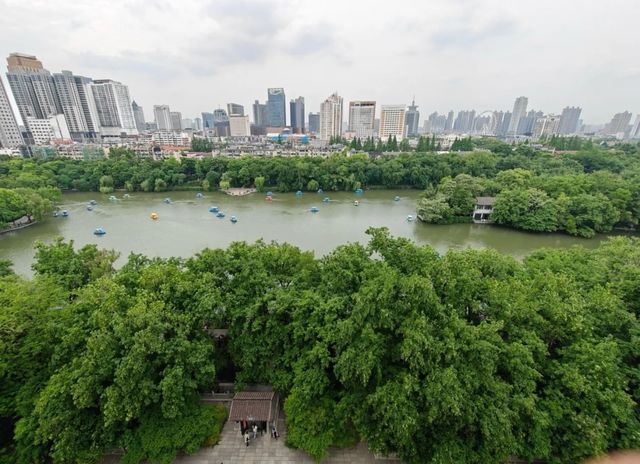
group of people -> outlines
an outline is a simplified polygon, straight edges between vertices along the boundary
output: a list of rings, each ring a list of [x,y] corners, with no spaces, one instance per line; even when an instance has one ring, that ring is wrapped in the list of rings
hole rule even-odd
[[[240,423],[240,430],[246,446],[248,447],[252,439],[256,439],[259,432],[262,437],[267,431],[267,422],[263,421],[249,423],[249,422],[243,419]],[[270,432],[272,437],[276,439],[279,437],[275,424],[271,424]]]

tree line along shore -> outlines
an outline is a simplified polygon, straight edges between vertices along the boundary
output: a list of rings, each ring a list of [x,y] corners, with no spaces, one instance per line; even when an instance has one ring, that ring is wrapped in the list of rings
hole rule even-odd
[[[153,192],[172,190],[208,191],[222,189],[251,187],[282,192],[305,191],[351,191],[361,188],[392,188],[403,187],[423,190],[424,194],[417,206],[418,216],[426,222],[435,223],[470,222],[476,195],[496,196],[492,222],[509,227],[538,232],[559,231],[578,236],[609,232],[615,228],[635,229],[640,218],[640,148],[636,145],[625,144],[618,147],[602,147],[591,144],[581,150],[552,153],[525,145],[513,146],[493,141],[482,151],[466,151],[445,153],[425,152],[404,153],[399,155],[338,154],[327,157],[249,157],[233,158],[221,157],[170,159],[158,161],[139,158],[126,149],[112,149],[108,159],[87,161],[63,159],[40,160],[28,159],[5,159],[0,161],[0,223],[9,228],[11,222],[26,215],[39,218],[50,212],[61,190],[92,191],[107,193],[117,190]]]

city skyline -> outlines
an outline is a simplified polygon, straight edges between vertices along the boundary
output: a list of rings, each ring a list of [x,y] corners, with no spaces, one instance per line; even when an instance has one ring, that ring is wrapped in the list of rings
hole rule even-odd
[[[82,9],[67,1],[37,6],[4,0],[3,10],[11,12],[0,17],[0,35],[4,56],[16,51],[38,55],[52,72],[70,68],[75,74],[114,79],[130,86],[132,96],[144,109],[163,102],[189,116],[236,101],[247,107],[270,86],[285,87],[287,95],[304,95],[307,110],[317,111],[327,92],[337,88],[346,101],[410,102],[413,95],[423,112],[468,108],[480,110],[509,109],[515,95],[527,95],[536,107],[558,115],[565,106],[581,106],[586,123],[606,123],[614,113],[627,110],[635,114],[640,110],[640,97],[634,88],[640,73],[635,61],[627,59],[636,52],[628,31],[635,30],[633,20],[640,12],[640,5],[630,1],[612,0],[604,16],[595,2],[573,2],[553,3],[554,16],[546,13],[552,1],[543,0],[533,9],[524,10],[510,3],[493,0],[437,0],[426,5],[416,1],[402,1],[394,8],[362,8],[360,2],[319,4],[269,0],[253,0],[204,2],[189,0],[179,5],[161,1],[148,3],[114,2]],[[180,38],[169,51],[158,49],[167,33]]]
[[[56,139],[73,139],[77,141],[128,134],[133,135],[150,130],[180,132],[195,125],[189,118],[183,119],[181,111],[172,111],[167,104],[153,106],[153,122],[144,121],[143,108],[130,98],[128,85],[109,79],[93,80],[67,70],[52,74],[35,55],[12,53],[7,58],[7,78],[20,115],[28,132],[23,135],[24,139],[39,144]],[[569,135],[588,131],[580,118],[582,107],[565,107],[560,115],[528,108],[528,97],[520,96],[515,99],[512,111],[492,111],[460,110],[454,120],[454,113],[451,109],[446,118],[434,112],[424,120],[423,127],[419,126],[420,113],[414,99],[410,104],[380,105],[380,118],[376,119],[376,101],[349,101],[348,123],[343,116],[343,99],[335,92],[320,105],[319,130],[313,131],[309,120],[309,129],[326,142],[348,131],[353,136],[363,138],[374,134],[382,139],[414,137],[422,133],[450,133],[515,137],[524,136],[536,138],[558,134]],[[220,107],[211,113],[201,112],[205,135],[241,137],[253,134],[278,133],[288,126],[297,134],[305,133],[305,105],[303,96],[290,100],[289,120],[287,120],[285,88],[267,88],[267,101],[263,105],[256,99],[253,106],[253,129],[248,115],[244,116],[244,106],[237,103],[227,103],[226,110]],[[632,112],[615,113],[613,118],[598,131],[604,135],[619,138],[638,137],[638,124],[631,125]],[[2,144],[16,146],[17,138],[9,139],[8,135],[16,131],[15,122],[8,109],[5,94],[0,125]]]
[[[270,127],[274,128],[279,127],[293,127],[295,130],[295,125],[291,120],[291,110],[287,111],[286,98],[286,88],[283,87],[279,88],[267,88],[267,98],[262,106],[264,107],[263,124],[255,124],[264,128]],[[449,109],[447,113],[456,115],[456,120],[447,131],[453,129],[454,131],[463,132],[471,129],[473,119],[481,114],[490,112],[510,115],[513,113],[506,110],[495,108],[495,109],[482,111],[458,109],[458,110]],[[524,99],[524,105],[522,114],[518,117],[505,122],[507,123],[502,135],[511,135],[522,134],[528,132],[520,127],[526,119],[525,115],[530,114],[534,110],[527,112],[528,97],[522,96],[516,98],[513,108],[514,110],[519,106],[518,102]],[[269,95],[271,91],[283,92],[276,96],[280,111],[278,116],[281,121],[284,120],[284,124],[278,123],[277,125],[269,126],[268,108]],[[566,114],[570,111],[572,122],[571,126],[578,129],[578,117],[580,122],[584,123],[583,118],[580,118],[582,107],[565,106],[556,113]],[[29,126],[26,122],[20,123],[22,117],[19,105],[17,105],[13,93],[9,91],[7,95],[17,123],[25,127]],[[85,79],[83,76],[74,76],[72,71],[64,70],[58,73],[49,71],[45,66],[41,66],[52,76],[52,84],[54,81],[57,88],[59,83],[64,77],[71,76],[76,78]],[[244,105],[234,103],[220,103],[212,112],[224,112],[226,115],[230,108],[237,108],[244,114]],[[625,109],[622,113],[617,112],[607,116],[605,120],[594,123],[585,123],[589,125],[600,125],[605,130],[610,121],[619,114],[639,114]],[[414,107],[419,119],[419,112],[417,108],[425,105],[417,105],[413,96],[411,103],[405,104],[408,116],[412,110],[410,109]],[[305,109],[304,100],[305,97],[301,96],[304,114],[304,120],[303,125],[306,126],[308,122],[308,117],[310,113],[314,113],[313,109]],[[533,121],[529,120],[529,132],[531,132],[535,123],[535,119],[540,117],[544,114],[553,116],[555,112],[544,112],[538,111],[536,116]],[[165,130],[180,130],[173,121],[166,129],[161,123],[158,129]],[[145,115],[146,122],[157,122],[155,113],[153,110],[150,115]],[[559,126],[557,129],[559,134],[567,134],[574,133],[570,130]],[[421,130],[428,119],[421,119],[418,124],[412,126]],[[174,120],[181,119],[183,112],[179,111],[172,111]],[[250,120],[252,124],[256,123],[256,113],[254,108]],[[375,108],[374,117],[381,118],[381,109]],[[62,104],[61,113],[69,114],[61,98]],[[341,122],[348,125],[349,119],[348,112]],[[194,117],[194,119],[201,115],[207,114],[211,111],[200,111]],[[134,110],[142,111],[143,105],[135,104]],[[464,122],[460,128],[461,118],[468,118],[469,120]],[[36,56],[32,56],[37,59],[38,65],[42,65],[42,61]],[[348,103],[355,103],[360,100],[344,100]],[[169,105],[161,104],[163,105],[154,104],[153,108],[160,106],[168,107]],[[93,81],[111,81],[111,79],[96,79]],[[248,106],[254,107],[260,100],[256,99],[253,104]],[[4,85],[10,89],[10,85]],[[500,134],[499,129],[495,133]],[[412,132],[414,136],[418,132]],[[11,58],[12,52],[7,59]],[[8,74],[4,74],[5,79]],[[226,106],[227,111],[223,110]],[[434,113],[438,113],[437,109]]]
[[[153,122],[144,120],[143,107],[131,99],[128,85],[109,79],[96,79],[75,75],[68,70],[52,74],[35,55],[12,53],[7,58],[7,79],[20,116],[29,134],[22,134],[25,141],[32,140],[37,144],[56,139],[90,140],[123,135],[136,135],[142,131],[181,131],[194,125],[190,118],[183,119],[181,111],[172,111],[168,104],[153,105]],[[632,112],[627,111],[615,113],[609,122],[600,126],[582,124],[582,107],[564,106],[561,115],[530,109],[528,96],[516,97],[511,111],[494,111],[459,110],[454,120],[454,111],[450,110],[446,118],[433,112],[419,126],[420,114],[414,98],[410,104],[380,104],[380,118],[376,119],[376,101],[350,101],[346,121],[343,112],[343,98],[335,92],[320,105],[319,131],[310,130],[326,142],[348,130],[350,137],[367,137],[370,133],[383,139],[413,137],[423,133],[448,133],[538,138],[544,136],[595,132],[621,139],[627,137],[638,138],[638,124],[631,125]],[[255,99],[253,107],[253,126],[244,112],[244,106],[237,103],[226,103],[227,110],[220,108],[201,113],[205,135],[230,136],[235,137],[280,132],[288,126],[295,133],[305,133],[306,108],[303,95],[291,100],[287,119],[286,91],[284,87],[267,88],[267,98],[264,104]],[[15,132],[15,120],[7,116],[7,104],[5,95],[3,116],[0,120],[2,143],[16,145],[16,139],[10,142],[6,135]]]

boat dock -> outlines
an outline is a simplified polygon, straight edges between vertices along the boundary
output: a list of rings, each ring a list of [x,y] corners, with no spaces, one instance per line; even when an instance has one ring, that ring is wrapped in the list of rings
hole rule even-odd
[[[230,189],[223,190],[227,195],[234,196],[243,196],[252,194],[257,192],[257,189],[253,188],[228,188]]]

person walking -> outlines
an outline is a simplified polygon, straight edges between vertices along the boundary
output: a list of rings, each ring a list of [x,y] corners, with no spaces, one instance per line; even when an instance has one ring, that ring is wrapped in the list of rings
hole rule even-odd
[[[247,430],[244,435],[244,439],[246,447],[250,446],[249,445],[250,438],[249,433]]]
[[[257,434],[258,428],[256,424],[254,424],[252,428],[253,434],[253,438],[255,439],[257,438]]]

